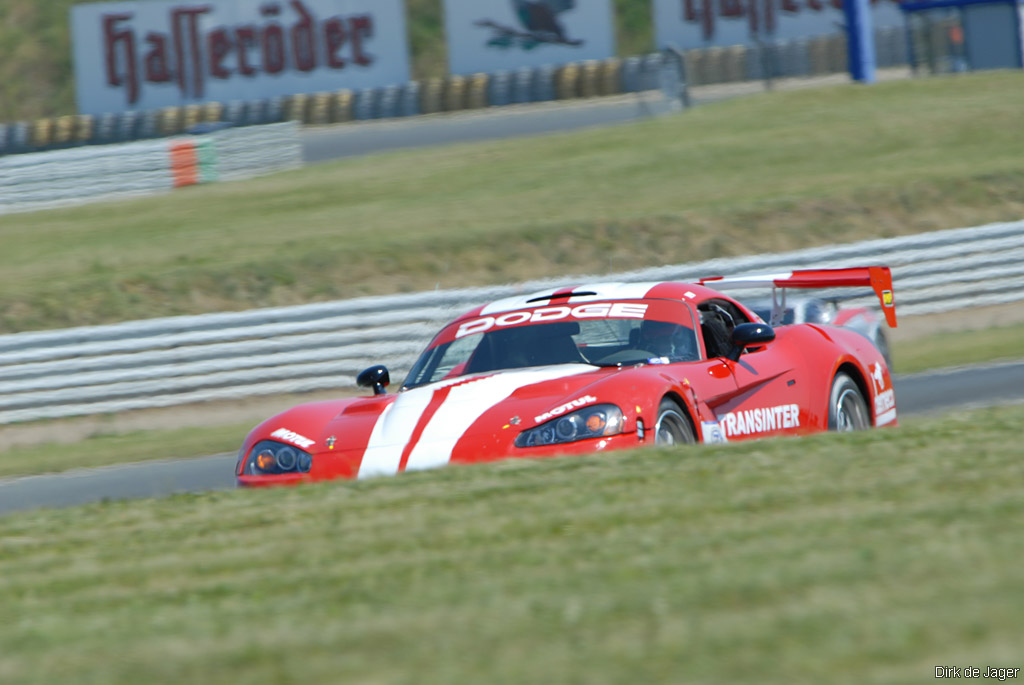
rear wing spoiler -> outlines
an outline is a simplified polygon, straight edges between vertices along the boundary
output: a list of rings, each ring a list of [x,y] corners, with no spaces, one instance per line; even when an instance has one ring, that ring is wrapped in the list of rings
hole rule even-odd
[[[767,285],[773,287],[773,311],[771,324],[776,325],[780,321],[785,301],[785,288],[792,288],[870,287],[877,296],[889,327],[893,328],[897,327],[891,272],[888,266],[870,266],[853,268],[796,270],[784,273],[730,277],[713,277],[700,279],[699,284],[717,289],[742,288]],[[779,287],[783,290],[781,304],[776,297],[776,291]]]

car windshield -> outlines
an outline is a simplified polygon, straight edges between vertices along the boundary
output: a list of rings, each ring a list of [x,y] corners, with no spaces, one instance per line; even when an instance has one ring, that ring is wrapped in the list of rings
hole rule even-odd
[[[410,388],[453,377],[527,367],[572,363],[600,366],[621,366],[645,363],[664,364],[699,359],[699,350],[690,309],[682,302],[666,300],[640,300],[624,302],[596,302],[579,305],[563,305],[529,308],[457,321],[443,329],[413,366],[403,386]]]

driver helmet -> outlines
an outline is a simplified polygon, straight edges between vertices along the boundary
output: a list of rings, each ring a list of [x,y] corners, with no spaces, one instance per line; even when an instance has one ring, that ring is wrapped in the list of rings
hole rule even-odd
[[[654,320],[645,320],[641,323],[640,332],[640,347],[657,355],[667,357],[674,357],[691,358],[695,350],[692,332],[684,326],[669,322]]]

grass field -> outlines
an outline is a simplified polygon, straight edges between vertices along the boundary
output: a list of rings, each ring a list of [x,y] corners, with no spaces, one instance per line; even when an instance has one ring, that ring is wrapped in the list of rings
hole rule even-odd
[[[233,491],[17,514],[0,518],[0,681],[7,683],[272,683],[309,682],[410,683],[634,682],[883,683],[931,681],[935,665],[1023,667],[1024,583],[1021,576],[1024,469],[1018,444],[1024,405],[907,421],[898,429],[710,447],[455,467],[385,479],[266,491]]]
[[[553,275],[612,273],[632,268],[913,233],[1019,218],[1024,211],[1024,138],[1016,134],[1024,101],[1024,74],[1005,72],[765,94],[696,108],[681,115],[623,126],[534,138],[400,152],[337,162],[253,181],[195,187],[160,197],[3,217],[0,230],[0,332],[128,320],[161,315],[240,309],[380,293],[508,282]]]
[[[46,442],[0,449],[0,478],[58,472],[80,468],[90,468],[115,464],[168,459],[183,459],[237,451],[248,432],[266,416],[254,416],[251,421],[215,426],[194,427],[184,426],[177,428],[110,432],[101,430],[78,442]],[[52,427],[53,435],[60,435],[62,422],[54,420],[44,424]]]
[[[984,330],[967,330],[948,332],[895,343],[893,347],[894,366],[901,373],[914,373],[930,369],[987,362],[999,360],[1018,359],[1024,356],[1024,324],[1015,324]]]

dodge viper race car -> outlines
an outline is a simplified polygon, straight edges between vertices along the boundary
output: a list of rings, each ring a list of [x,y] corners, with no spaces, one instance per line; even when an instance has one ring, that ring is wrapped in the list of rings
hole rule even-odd
[[[824,270],[805,270],[767,276],[704,279],[698,283],[608,283],[551,290],[502,300],[472,310],[443,327],[414,364],[397,393],[388,393],[389,373],[385,366],[373,366],[359,374],[357,384],[373,389],[373,396],[303,404],[266,420],[250,432],[240,450],[235,474],[240,485],[255,486],[343,477],[362,478],[460,463],[586,453],[655,444],[708,443],[831,430],[845,431],[897,423],[895,397],[884,357],[866,337],[852,330],[827,324],[768,325],[752,309],[710,287],[762,284],[777,288],[871,286],[891,327],[896,323],[890,270],[885,266]]]

